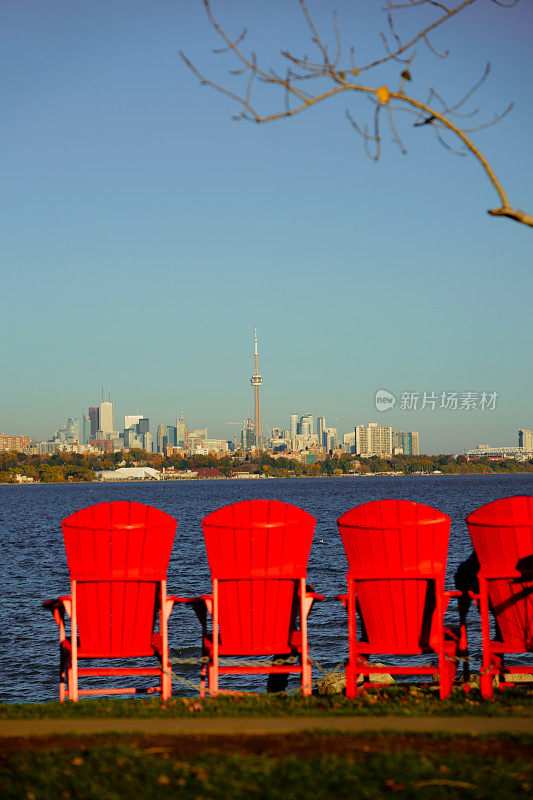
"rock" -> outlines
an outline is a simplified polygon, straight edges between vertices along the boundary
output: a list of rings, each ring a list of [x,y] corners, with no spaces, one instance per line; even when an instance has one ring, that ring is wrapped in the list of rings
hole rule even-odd
[[[330,696],[340,694],[346,690],[346,679],[344,669],[343,671],[330,673],[317,682],[318,691],[320,696]],[[370,673],[370,682],[377,682],[381,684],[395,684],[394,678],[389,673]],[[358,685],[363,682],[363,676],[359,675],[357,681]],[[385,665],[375,661],[375,666],[385,666]]]

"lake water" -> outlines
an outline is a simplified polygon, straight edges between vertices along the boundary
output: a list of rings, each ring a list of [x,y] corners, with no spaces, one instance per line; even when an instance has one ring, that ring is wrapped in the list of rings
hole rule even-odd
[[[178,527],[168,573],[168,592],[188,597],[210,591],[210,579],[200,520],[210,512],[226,504],[254,498],[276,499],[300,506],[315,516],[317,521],[307,577],[317,591],[328,598],[315,606],[309,619],[310,653],[326,669],[331,669],[348,656],[346,615],[335,595],[345,590],[346,561],[335,519],[355,505],[377,499],[401,498],[431,505],[449,514],[452,519],[446,588],[453,588],[453,575],[457,565],[471,553],[471,545],[464,517],[481,505],[500,497],[533,493],[533,475],[492,475],[488,476],[433,476],[156,482],[117,484],[0,486],[0,560],[2,580],[2,602],[0,606],[0,702],[28,702],[56,700],[58,695],[58,630],[49,613],[42,609],[42,600],[69,593],[69,577],[61,530],[61,520],[80,508],[100,502],[116,500],[137,501],[156,506],[178,519]],[[191,608],[176,605],[169,622],[169,642],[173,656],[199,657],[200,627]],[[469,642],[474,670],[479,666],[480,652],[479,617],[474,609],[469,616]],[[222,685],[264,691],[266,678],[239,676]],[[199,680],[199,667],[179,667],[178,675],[197,684]],[[191,695],[195,690],[176,684],[176,692]],[[454,623],[455,608],[451,605],[447,620]],[[289,682],[289,689],[297,687],[296,676]],[[313,678],[321,677],[315,668]]]

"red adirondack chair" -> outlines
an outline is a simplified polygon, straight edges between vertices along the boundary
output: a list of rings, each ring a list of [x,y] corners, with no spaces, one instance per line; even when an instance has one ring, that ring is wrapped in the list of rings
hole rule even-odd
[[[312,671],[308,655],[307,632],[307,618],[314,601],[324,597],[306,589],[306,570],[315,524],[314,517],[293,505],[271,500],[242,501],[222,508],[205,517],[202,522],[207,553],[213,584],[213,593],[186,600],[194,609],[202,625],[202,651],[205,661],[201,674],[201,697],[205,696],[205,683],[207,666],[209,695],[219,694],[219,674],[288,673],[301,673],[302,694],[309,695],[312,687]],[[233,662],[229,664],[219,662],[220,656],[273,656],[277,659],[301,662],[272,665]],[[208,630],[208,614],[212,616],[212,624]],[[300,621],[300,629],[296,628],[297,615]]]
[[[470,514],[466,519],[479,564],[479,593],[470,592],[479,607],[481,619],[482,645],[481,693],[486,699],[493,695],[493,679],[496,674],[500,679],[500,688],[504,688],[503,678],[505,674],[533,673],[533,665],[508,666],[504,665],[504,654],[533,652],[533,496],[515,496],[494,501],[479,508]],[[491,641],[489,615],[489,603],[493,614],[497,630],[496,638]]]
[[[160,691],[163,700],[171,696],[171,679],[168,659],[167,624],[175,599],[166,595],[166,575],[177,523],[171,516],[153,507],[133,502],[107,502],[84,508],[63,520],[62,527],[71,581],[71,594],[44,602],[44,607],[51,611],[59,627],[60,641],[60,700],[78,700],[79,695],[100,694],[119,694],[135,692],[136,688],[78,689],[78,678],[82,676],[159,676],[161,686],[150,691]],[[78,667],[79,659],[120,659],[155,655],[160,662],[158,668],[124,667]],[[70,637],[65,631],[65,613],[70,619]],[[153,629],[158,618],[158,632]]]
[[[370,673],[429,675],[435,674],[435,666],[379,666],[368,663],[369,654],[411,655],[437,653],[441,699],[450,693],[456,670],[456,658],[460,649],[466,650],[466,633],[444,628],[443,618],[450,596],[459,596],[460,592],[445,591],[444,587],[450,520],[446,514],[429,506],[402,500],[382,500],[367,503],[352,509],[337,519],[349,566],[347,575],[348,593],[339,597],[348,612],[349,662],[346,668],[346,695],[352,698],[357,695],[357,676],[363,674],[364,688],[368,685]],[[359,636],[357,630],[357,611],[361,619]]]

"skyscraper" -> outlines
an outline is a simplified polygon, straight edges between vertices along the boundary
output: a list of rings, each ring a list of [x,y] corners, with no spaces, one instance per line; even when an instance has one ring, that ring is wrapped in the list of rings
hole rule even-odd
[[[166,424],[159,424],[157,432],[157,452],[162,453],[168,443],[168,432]]]
[[[298,433],[298,423],[299,417],[298,413],[291,413],[290,418],[290,438],[295,439]]]
[[[188,427],[183,415],[183,411],[181,411],[180,415],[177,419],[176,428],[176,443],[178,447],[183,448],[187,447],[188,435]]]
[[[254,389],[254,405],[255,409],[254,426],[255,444],[258,449],[262,449],[262,431],[260,407],[260,403],[259,390],[263,382],[263,380],[258,370],[258,355],[257,332],[255,328],[254,333],[255,342],[254,361],[255,367],[254,372],[251,378],[251,384]]]
[[[326,425],[326,421],[324,416],[317,417],[317,426],[318,442],[320,446],[325,446],[324,439],[324,433]]]
[[[305,412],[300,419],[300,434],[305,436],[309,436],[313,434],[313,415],[309,412]]]
[[[114,433],[114,404],[109,401],[102,401],[99,406],[99,430],[105,433]]]
[[[95,436],[95,435],[99,428],[99,407],[89,407],[88,411],[88,415],[90,419],[90,433],[91,437]]]

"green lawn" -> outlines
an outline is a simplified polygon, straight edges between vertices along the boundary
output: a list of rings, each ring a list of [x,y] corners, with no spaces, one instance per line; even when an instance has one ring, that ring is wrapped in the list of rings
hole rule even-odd
[[[486,798],[490,795],[502,800],[527,796],[533,787],[533,737],[500,737],[496,738],[370,734],[366,736],[301,734],[278,737],[92,737],[51,738],[31,749],[24,746],[24,740],[7,742],[0,756],[0,792],[3,800],[71,800],[111,800],[124,797],[162,798],[177,797],[184,800],[262,799],[327,800],[347,798],[382,798],[389,794],[397,798]]]
[[[85,717],[186,717],[192,714],[208,716],[244,716],[391,715],[422,716],[432,715],[459,716],[465,715],[486,716],[531,716],[533,712],[533,688],[517,687],[507,689],[503,692],[496,691],[492,701],[482,701],[479,691],[474,689],[467,695],[458,687],[453,690],[449,700],[440,702],[436,688],[405,685],[372,689],[360,694],[354,702],[341,695],[326,697],[314,696],[306,699],[297,694],[246,696],[224,696],[202,700],[175,696],[163,706],[158,698],[147,699],[135,696],[125,699],[83,699],[78,704],[70,703],[0,704],[0,719],[64,718]]]

